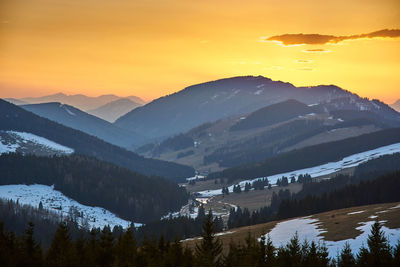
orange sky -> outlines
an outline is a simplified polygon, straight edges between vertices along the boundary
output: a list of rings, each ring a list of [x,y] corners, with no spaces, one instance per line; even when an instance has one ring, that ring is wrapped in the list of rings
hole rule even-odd
[[[297,85],[335,84],[365,97],[378,98],[390,104],[400,97],[400,38],[355,39],[331,44],[284,46],[276,42],[261,41],[275,35],[309,33],[340,36],[358,35],[385,29],[400,29],[400,5],[398,0],[342,0],[328,1],[306,0],[249,0],[245,1],[227,0],[212,1],[170,0],[145,1],[141,0],[0,0],[0,97],[38,96],[62,91],[70,94],[81,93],[92,96],[111,93],[123,96],[136,95],[147,99],[151,99],[180,90],[191,84],[238,75],[262,75],[273,79],[291,82]],[[306,53],[310,49],[323,49],[329,52]]]

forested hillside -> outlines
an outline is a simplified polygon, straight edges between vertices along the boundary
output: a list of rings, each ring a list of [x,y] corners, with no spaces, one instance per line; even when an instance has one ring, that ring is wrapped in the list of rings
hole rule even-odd
[[[72,129],[38,116],[21,108],[0,99],[0,130],[11,130],[32,133],[56,142],[63,145],[74,149],[75,153],[82,154],[95,157],[101,160],[111,162],[134,171],[148,175],[155,175],[168,178],[174,181],[182,181],[184,178],[193,176],[195,170],[190,167],[174,163],[151,159],[147,159],[132,152],[126,150],[117,146],[112,145],[97,138],[76,130]]]
[[[327,162],[339,160],[347,156],[376,148],[382,146],[400,142],[400,128],[394,128],[350,138],[343,140],[316,145],[280,154],[274,157],[261,161],[227,169],[221,172],[210,174],[208,178],[213,178],[224,177],[230,180],[251,178],[267,176],[273,174],[291,171],[319,165]]]
[[[286,101],[268,106],[251,113],[246,117],[245,117],[240,120],[234,125],[230,129],[234,131],[243,130],[271,125],[275,123],[280,122],[294,118],[298,116],[313,112],[313,108],[309,107],[301,102],[291,99]]]
[[[169,181],[156,177],[149,177],[109,163],[86,156],[80,155],[45,157],[40,157],[32,155],[10,154],[2,154],[0,158],[0,185],[17,184],[35,184],[54,185],[54,189],[60,191],[67,196],[85,205],[102,207],[111,211],[125,219],[137,222],[145,222],[151,220],[157,220],[170,211],[178,209],[187,202],[188,195],[184,189]]]

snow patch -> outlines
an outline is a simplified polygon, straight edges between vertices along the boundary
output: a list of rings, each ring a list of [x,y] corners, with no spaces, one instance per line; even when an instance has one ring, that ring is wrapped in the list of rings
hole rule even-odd
[[[19,147],[18,144],[4,144],[2,143],[2,139],[0,135],[0,154],[7,153],[15,152],[18,147]]]
[[[124,229],[130,226],[131,222],[122,219],[116,216],[116,215],[105,209],[100,207],[94,207],[83,205],[59,192],[61,191],[54,190],[54,186],[50,186],[38,184],[30,185],[16,184],[18,185],[6,185],[0,186],[0,198],[16,201],[23,205],[29,205],[38,207],[40,202],[42,202],[43,208],[53,211],[61,213],[61,215],[65,216],[69,215],[71,209],[83,214],[83,217],[78,218],[78,222],[81,226],[87,224],[91,227],[98,227],[102,228],[108,224],[112,229],[114,226],[121,225]],[[138,223],[134,223],[136,228],[142,225]]]
[[[352,215],[359,214],[365,212],[365,210],[361,210],[363,211],[358,211],[347,213],[347,215]]]
[[[323,242],[328,249],[329,256],[334,259],[344,246],[346,242],[348,242],[354,254],[361,248],[364,243],[365,246],[371,227],[375,221],[359,222],[360,226],[355,229],[361,231],[361,234],[354,238],[337,241],[325,241],[321,235],[323,233],[327,230],[318,229],[320,223],[317,219],[313,219],[309,217],[303,217],[278,223],[269,233],[271,240],[275,246],[283,246],[297,233],[298,236],[301,243],[305,240],[309,242],[313,241],[317,243]],[[387,238],[391,246],[395,246],[400,236],[400,229],[390,229],[384,226],[383,225],[382,230]]]
[[[63,106],[64,110],[70,115],[72,116],[76,116],[76,114],[71,111],[65,106]]]
[[[255,181],[267,178],[271,184],[276,184],[277,179],[283,176],[288,177],[297,177],[301,174],[303,175],[308,174],[312,177],[317,177],[331,174],[343,169],[357,166],[369,160],[377,158],[384,155],[392,154],[400,152],[400,143],[396,143],[391,145],[381,147],[371,150],[351,155],[340,160],[335,162],[331,162],[317,166],[312,167],[278,174],[272,175],[268,177],[259,177],[252,179],[241,181],[239,184],[243,190],[246,183],[250,182],[251,183]],[[203,197],[209,197],[222,194],[221,189],[199,191],[198,194]],[[233,190],[233,185],[228,188],[231,193]]]
[[[50,149],[55,150],[61,153],[67,154],[71,154],[75,151],[73,149],[59,144],[42,137],[30,133],[13,131],[8,131],[6,132],[10,134],[18,137],[23,140],[22,141],[24,144],[28,141],[32,142]]]

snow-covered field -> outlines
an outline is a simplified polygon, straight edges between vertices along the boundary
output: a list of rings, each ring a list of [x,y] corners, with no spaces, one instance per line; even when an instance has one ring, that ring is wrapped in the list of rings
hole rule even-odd
[[[121,219],[111,212],[100,207],[94,207],[83,205],[74,200],[69,198],[60,192],[56,190],[51,186],[37,184],[31,185],[25,185],[20,184],[16,185],[6,185],[0,186],[0,198],[16,201],[23,205],[30,205],[36,207],[38,207],[41,201],[44,209],[48,209],[52,211],[59,212],[64,216],[68,216],[70,212],[71,208],[79,213],[83,213],[83,217],[78,217],[78,222],[81,226],[87,223],[91,227],[100,227],[102,228],[108,224],[111,228],[117,225],[121,225],[123,228],[127,228],[131,222]],[[136,228],[142,224],[135,223]]]
[[[360,224],[356,229],[362,232],[356,238],[337,241],[326,241],[319,235],[327,231],[318,228],[319,222],[317,219],[313,219],[309,217],[303,217],[278,223],[270,232],[269,235],[273,244],[277,247],[286,245],[293,236],[297,233],[301,244],[305,239],[309,242],[313,241],[317,243],[325,244],[328,248],[329,256],[335,258],[344,246],[346,242],[348,242],[354,254],[363,246],[367,246],[367,238],[370,233],[371,227],[375,221],[360,222]],[[400,238],[400,229],[390,229],[384,226],[383,225],[382,230],[387,238],[391,246],[395,246]]]
[[[360,165],[360,164],[372,159],[377,158],[383,155],[392,154],[400,152],[400,143],[390,145],[381,147],[371,150],[359,153],[346,157],[339,161],[326,163],[321,165],[303,169],[289,172],[272,175],[267,177],[271,184],[276,184],[277,179],[283,176],[288,177],[297,177],[301,174],[308,174],[312,177],[316,177],[324,175],[328,175],[346,168],[353,167]],[[209,190],[201,191],[197,192],[203,197],[209,197],[222,194],[221,189]],[[259,177],[257,178],[243,181],[238,184],[243,188],[247,182],[252,182],[266,177]],[[228,188],[231,193],[233,190],[233,185]]]
[[[5,133],[15,141],[11,143],[4,140],[0,135],[0,153],[15,152],[19,148],[24,147],[29,143],[34,145],[51,151],[58,154],[70,154],[74,152],[74,150],[68,147],[59,144],[47,139],[30,133],[13,131],[6,131]]]

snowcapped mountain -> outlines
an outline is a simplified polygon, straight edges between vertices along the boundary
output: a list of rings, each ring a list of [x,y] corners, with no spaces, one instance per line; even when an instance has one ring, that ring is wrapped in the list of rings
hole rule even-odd
[[[115,120],[136,108],[140,106],[142,106],[142,104],[135,102],[130,99],[126,98],[122,98],[108,103],[96,109],[90,110],[89,109],[88,113],[105,120],[110,122],[114,122]]]
[[[343,99],[348,98],[355,101],[354,105],[368,101],[367,109],[375,106],[373,102],[364,100],[350,92],[333,85],[324,85],[309,87],[296,87],[289,83],[276,81],[260,76],[246,76],[218,80],[191,86],[171,95],[166,96],[153,101],[128,113],[117,120],[115,124],[123,128],[131,130],[151,138],[161,138],[183,132],[204,123],[251,112],[263,107],[290,99],[299,101],[308,105],[317,104],[323,102],[332,103],[337,99]],[[373,108],[374,112],[382,113],[387,108]],[[359,108],[365,107],[363,103]],[[399,114],[395,115],[400,118]]]
[[[21,107],[42,117],[46,118],[64,125],[84,132],[97,137],[109,143],[123,147],[127,149],[131,149],[135,146],[144,142],[145,138],[132,132],[120,128],[104,120],[80,110],[72,106],[54,102],[50,103],[23,105]]]

